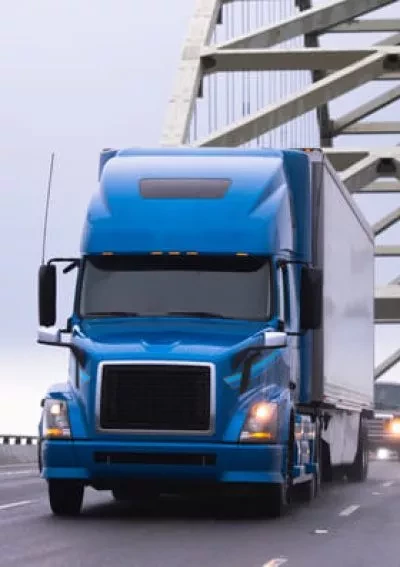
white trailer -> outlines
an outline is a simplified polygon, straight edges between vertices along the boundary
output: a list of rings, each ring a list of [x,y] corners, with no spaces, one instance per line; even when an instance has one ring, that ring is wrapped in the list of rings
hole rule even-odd
[[[325,449],[322,460],[329,460],[331,466],[350,465],[360,458],[368,461],[366,418],[370,416],[373,409],[374,383],[374,233],[336,172],[322,152],[314,150],[311,154],[313,184],[312,203],[313,221],[312,234],[313,264],[323,270],[323,323],[321,329],[314,332],[314,341],[310,400],[313,405],[321,408],[326,418],[322,437]]]

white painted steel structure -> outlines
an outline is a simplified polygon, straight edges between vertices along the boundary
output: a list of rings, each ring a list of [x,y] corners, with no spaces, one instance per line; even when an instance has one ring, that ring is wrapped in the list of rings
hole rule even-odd
[[[351,194],[375,195],[377,201],[385,194],[400,194],[400,146],[382,144],[377,136],[400,133],[399,113],[393,114],[390,121],[370,120],[370,116],[400,99],[400,18],[378,18],[381,8],[396,4],[400,16],[400,0],[333,0],[312,6],[310,0],[198,0],[184,47],[173,94],[169,102],[161,141],[161,145],[230,146],[322,147]],[[376,289],[375,322],[400,324],[400,274],[389,284]],[[356,106],[333,121],[330,111],[332,100],[354,91]],[[358,146],[335,145],[336,138],[351,135],[376,135],[376,143]],[[345,34],[354,38],[352,49],[340,44],[333,49],[325,49],[319,45],[330,34]],[[357,95],[359,88],[377,80],[381,84],[394,83],[391,87],[361,102]],[[400,206],[373,225],[375,236],[379,236],[400,220]],[[379,258],[394,258],[400,272],[400,242],[399,245],[376,245],[375,256]],[[379,377],[400,361],[400,349],[376,368],[375,376]],[[383,33],[387,35],[378,41],[371,40],[365,48],[359,38]]]

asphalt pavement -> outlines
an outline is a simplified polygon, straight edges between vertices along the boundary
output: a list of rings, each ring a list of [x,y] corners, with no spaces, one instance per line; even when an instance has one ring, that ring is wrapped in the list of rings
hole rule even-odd
[[[296,504],[285,517],[275,520],[254,517],[215,501],[166,499],[155,505],[140,508],[127,504],[116,504],[109,493],[87,489],[82,514],[79,518],[58,518],[51,515],[46,496],[46,486],[31,465],[0,466],[0,567],[93,567],[280,567],[339,567],[400,566],[400,462],[372,462],[368,480],[361,484],[336,483],[324,488],[319,497],[309,504]]]

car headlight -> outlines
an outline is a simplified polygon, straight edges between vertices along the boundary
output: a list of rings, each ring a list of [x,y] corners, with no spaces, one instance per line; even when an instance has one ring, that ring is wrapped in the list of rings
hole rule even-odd
[[[393,419],[389,424],[389,429],[391,434],[398,436],[400,436],[400,420],[398,419]]]
[[[71,437],[71,432],[67,404],[64,400],[48,399],[44,400],[43,413],[43,436],[46,438],[67,438]]]
[[[240,441],[245,442],[271,442],[275,441],[277,433],[277,416],[278,418],[277,403],[262,401],[251,406],[246,420],[240,436]]]

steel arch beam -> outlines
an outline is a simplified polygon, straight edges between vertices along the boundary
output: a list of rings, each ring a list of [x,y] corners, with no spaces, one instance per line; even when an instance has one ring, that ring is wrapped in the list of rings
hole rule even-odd
[[[168,105],[166,121],[162,141],[163,145],[176,145],[178,140],[181,145],[187,137],[191,117],[202,79],[202,72],[201,51],[208,42],[219,17],[221,6],[221,0],[198,0],[196,8],[190,25],[179,68],[173,95]]]

